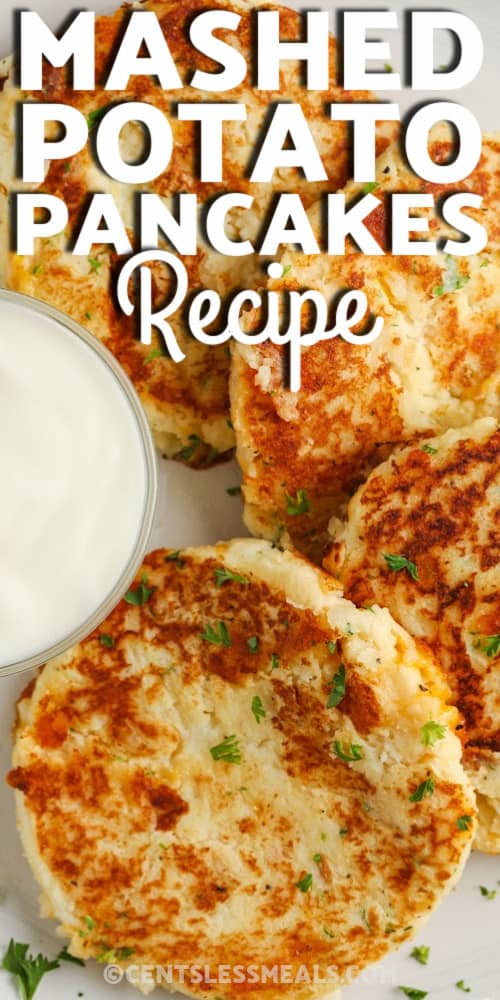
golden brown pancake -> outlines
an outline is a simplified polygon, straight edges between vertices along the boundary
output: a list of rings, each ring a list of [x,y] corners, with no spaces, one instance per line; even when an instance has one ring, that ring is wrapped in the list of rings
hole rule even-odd
[[[477,793],[480,823],[475,846],[492,853],[500,853],[500,451],[500,432],[495,420],[486,418],[465,429],[448,431],[445,435],[398,451],[374,471],[349,504],[347,524],[332,520],[333,548],[327,560],[328,567],[342,578],[346,596],[360,605],[380,604],[388,608],[393,616],[419,640],[426,640],[446,674],[454,700],[464,717],[465,764]]]
[[[329,300],[346,288],[365,290],[371,311],[385,319],[383,334],[370,346],[352,346],[339,339],[324,341],[302,349],[302,389],[295,395],[285,387],[283,349],[269,343],[256,347],[234,346],[231,386],[232,417],[237,437],[237,455],[244,474],[245,520],[252,533],[292,543],[318,561],[328,541],[328,522],[333,512],[339,513],[360,483],[399,444],[466,425],[483,416],[498,417],[500,274],[500,144],[497,137],[485,136],[481,161],[471,177],[455,187],[484,195],[483,208],[468,213],[486,226],[490,240],[484,252],[476,257],[363,255],[350,246],[345,257],[285,255],[282,262],[288,269],[282,281],[271,287],[293,290],[316,288]],[[437,201],[451,190],[427,184],[411,173],[395,144],[378,160],[374,193],[381,205],[369,218],[369,228],[381,247],[386,245],[386,200],[392,191],[431,192]],[[436,161],[446,159],[453,150],[447,131],[436,131],[429,150]],[[433,239],[451,233],[437,215],[426,209]],[[348,201],[362,193],[360,185],[347,187]],[[319,210],[310,216],[319,229]]]
[[[126,599],[90,638],[47,666],[20,699],[10,784],[15,788],[23,847],[42,890],[43,912],[57,920],[73,954],[123,966],[180,964],[203,966],[290,966],[293,986],[271,981],[212,985],[188,977],[180,990],[192,996],[312,997],[327,993],[412,936],[461,874],[476,824],[473,793],[462,767],[457,712],[446,704],[449,692],[427,651],[407,635],[385,610],[360,610],[341,597],[334,579],[297,556],[255,539],[204,548],[151,554]],[[316,964],[323,981],[311,983],[310,978]]]
[[[70,104],[90,116],[116,102],[145,101],[162,110],[171,123],[175,148],[169,169],[150,185],[140,187],[162,197],[171,206],[170,196],[180,191],[198,195],[200,203],[231,190],[251,194],[255,199],[252,211],[233,211],[229,226],[231,239],[255,238],[277,191],[299,191],[307,208],[327,186],[342,187],[349,173],[349,136],[346,124],[331,122],[325,111],[326,102],[372,99],[372,94],[345,92],[334,83],[328,92],[307,91],[301,84],[300,68],[290,62],[283,63],[279,93],[255,90],[249,76],[241,86],[222,95],[221,100],[246,104],[248,122],[232,122],[225,125],[224,183],[200,183],[195,170],[197,123],[177,121],[170,108],[178,102],[214,100],[214,95],[186,87],[176,91],[163,91],[151,77],[133,76],[124,92],[105,91],[102,86],[111,51],[131,11],[128,3],[111,15],[96,18],[96,74],[100,86],[93,92],[74,92],[68,84],[66,69],[45,68],[44,93],[25,94],[23,98]],[[234,434],[229,422],[228,379],[228,347],[207,348],[191,338],[182,308],[172,322],[178,342],[188,357],[179,365],[162,356],[159,341],[147,348],[136,338],[134,317],[128,319],[116,308],[113,290],[120,262],[107,246],[96,247],[91,260],[66,253],[67,234],[39,242],[34,257],[11,257],[4,278],[9,287],[47,301],[89,328],[117,356],[140,393],[160,449],[195,465],[209,464],[234,446]],[[279,169],[270,183],[251,183],[245,173],[271,104],[280,100],[302,104],[330,180],[328,184],[307,182],[299,169]],[[88,147],[69,161],[51,163],[45,181],[38,190],[61,197],[69,207],[72,231],[91,192],[111,193],[131,233],[133,229],[134,186],[115,182],[96,166]],[[184,258],[192,291],[205,287],[217,290],[223,298],[236,288],[254,286],[263,276],[258,257],[227,257],[212,250],[200,236],[198,255]],[[195,14],[207,9],[203,0],[148,0],[140,8],[156,12],[181,78],[187,82],[196,70],[215,71],[215,63],[195,51],[187,39],[187,26]],[[0,102],[0,149],[6,148],[0,176],[4,192],[21,189],[14,177],[14,105],[22,96],[12,83],[12,73],[6,63]],[[249,62],[253,51],[252,32],[253,0],[247,2],[214,0],[211,9],[233,10],[242,16],[237,33],[220,30],[217,35],[238,48]],[[122,132],[123,155],[130,160],[141,151],[139,126],[130,124]],[[281,28],[283,41],[299,38],[299,16],[293,9],[281,8]],[[394,127],[380,125],[379,148],[384,150]],[[336,80],[336,42],[331,38],[331,80]],[[162,299],[162,285],[157,267],[158,299]]]

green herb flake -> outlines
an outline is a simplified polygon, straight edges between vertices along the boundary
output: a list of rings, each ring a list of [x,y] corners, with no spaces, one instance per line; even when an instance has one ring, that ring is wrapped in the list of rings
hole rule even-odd
[[[324,933],[328,938],[332,939],[334,938],[334,934],[329,931],[324,925],[323,930]]]
[[[322,861],[322,855],[318,853],[316,853],[313,857],[313,861],[317,864],[319,865]]]
[[[296,883],[296,888],[298,888],[301,892],[306,893],[312,888],[313,877],[312,873],[308,873],[301,879]]]
[[[205,641],[215,645],[219,645],[228,648],[232,646],[232,640],[228,629],[226,625],[223,621],[218,621],[215,626],[207,625],[203,633],[200,633],[200,637]]]
[[[429,777],[419,785],[409,798],[409,801],[413,803],[419,803],[426,797],[432,796],[435,790],[435,781],[433,777]]]
[[[262,699],[258,696],[254,696],[252,700],[251,709],[257,723],[260,725],[261,719],[266,717],[266,711],[263,706]]]
[[[376,181],[366,183],[363,187],[363,193],[365,194],[369,194],[373,192],[378,189],[379,185]]]
[[[104,647],[110,649],[114,648],[115,641],[112,635],[108,634],[100,634],[99,640]]]
[[[497,890],[490,890],[484,886],[480,886],[480,892],[483,897],[491,901],[495,899],[497,894]]]
[[[330,709],[339,705],[345,697],[346,691],[346,674],[344,665],[340,664],[338,672],[335,674],[331,683],[331,688],[327,703],[327,708]]]
[[[426,453],[432,456],[438,453],[438,449],[433,447],[429,444],[425,443],[424,445],[423,443],[421,450]]]
[[[344,838],[348,836],[348,832],[349,832],[347,828],[341,828],[339,831],[339,836],[342,838]]]
[[[163,357],[167,357],[166,351],[161,348],[155,348],[149,352],[146,356],[144,360],[146,364],[148,364],[157,359]]]
[[[273,653],[271,656],[271,670],[279,669],[280,667],[280,659],[278,655],[279,654]]]
[[[128,947],[120,947],[117,952],[117,957],[119,961],[125,961],[133,955],[135,954],[135,949]]]
[[[223,742],[209,749],[213,760],[234,764],[241,764],[242,757],[238,738],[234,735],[223,738]]]
[[[84,315],[84,318],[89,321],[91,321],[93,317],[93,315],[90,311],[86,311]]]
[[[286,496],[287,514],[290,516],[297,516],[307,514],[311,508],[310,501],[306,489],[297,489],[295,499],[287,494]]]
[[[362,747],[351,743],[348,750],[344,751],[341,745],[340,741],[336,740],[333,745],[333,751],[338,758],[345,762],[353,762],[363,760],[363,752]]]
[[[292,267],[292,265],[290,264],[283,266],[283,270],[282,277],[284,277],[291,271]]]
[[[57,957],[57,961],[64,961],[78,965],[85,968],[85,963],[82,959],[75,956],[68,952],[67,946],[65,946],[60,952]]]
[[[470,993],[472,988],[465,985],[465,981],[463,979],[455,983],[456,988],[466,993]]]
[[[326,647],[330,655],[335,655],[337,651],[337,641],[336,641],[331,640],[326,643]]]
[[[450,255],[446,255],[446,265],[442,284],[436,287],[433,293],[436,297],[440,297],[445,294],[455,292],[461,289],[467,284],[470,279],[470,275],[461,275],[458,270],[457,264],[454,258]]]
[[[36,275],[40,274],[43,270],[43,266],[41,264],[37,264],[33,266],[32,270],[32,274],[36,276]]]
[[[29,945],[14,941],[12,937],[2,960],[2,968],[11,973],[16,978],[22,1000],[32,1000],[43,976],[48,972],[55,970],[59,967],[59,960],[51,961],[41,954],[34,957],[28,952]]]
[[[97,273],[100,269],[102,265],[102,261],[97,258],[88,258],[88,262],[93,273]]]
[[[395,554],[384,554],[383,556],[389,569],[393,572],[398,572],[402,570],[406,570],[411,578],[416,582],[419,578],[418,572],[416,564],[404,556]]]
[[[155,589],[147,586],[147,578],[144,574],[141,581],[135,589],[130,589],[125,595],[124,600],[131,605],[141,607],[145,605],[150,599]]]
[[[447,727],[446,725],[442,725],[433,721],[430,721],[421,727],[421,743],[425,746],[434,747],[437,742],[445,738]]]
[[[255,655],[258,651],[259,647],[259,638],[256,636],[251,636],[247,641],[247,645],[251,654]]]
[[[178,458],[183,461],[190,461],[193,457],[198,449],[203,443],[199,436],[191,434],[188,439],[191,443],[180,450],[178,454]]]
[[[393,68],[391,64],[387,63],[385,65],[385,70],[387,73],[391,73],[393,72]]]
[[[177,550],[168,554],[165,558],[165,562],[172,562],[176,564],[179,569],[183,569],[186,565],[185,561],[181,557],[181,550]]]
[[[237,486],[231,487],[226,489],[226,494],[232,497],[240,496],[242,491],[241,486],[239,485]]]
[[[430,946],[418,946],[413,949],[410,956],[423,965],[427,965],[429,960],[430,952]]]
[[[424,1000],[428,995],[428,993],[419,989],[414,988],[405,986],[399,986],[398,989],[407,997],[411,1000]]]
[[[493,658],[497,656],[500,650],[500,634],[495,635],[485,636],[485,642],[482,648],[486,654],[488,658]]]
[[[89,131],[93,130],[101,120],[105,113],[111,106],[109,103],[99,108],[92,110],[87,116],[87,124]]]
[[[245,586],[249,582],[247,578],[223,568],[215,568],[214,573],[217,588],[221,587],[228,582],[236,582]]]
[[[472,816],[468,815],[464,815],[457,819],[457,828],[461,831],[468,831],[472,824],[473,820]]]

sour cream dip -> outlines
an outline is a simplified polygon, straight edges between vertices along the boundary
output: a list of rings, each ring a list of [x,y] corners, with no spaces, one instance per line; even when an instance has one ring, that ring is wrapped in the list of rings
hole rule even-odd
[[[34,299],[0,290],[0,672],[8,673],[37,665],[82,638],[99,624],[123,595],[143,559],[151,528],[156,496],[156,470],[153,443],[140,402],[117,362],[91,335],[69,319]]]

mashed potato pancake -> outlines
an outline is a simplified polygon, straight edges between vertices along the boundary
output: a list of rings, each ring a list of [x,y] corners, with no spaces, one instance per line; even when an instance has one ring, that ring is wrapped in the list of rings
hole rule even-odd
[[[388,608],[394,617],[417,638],[427,641],[448,677],[454,701],[464,716],[465,764],[477,792],[480,823],[476,847],[500,854],[500,525],[499,502],[500,476],[500,433],[496,421],[486,417],[465,430],[451,430],[442,436],[400,450],[376,469],[350,502],[346,526],[334,519],[330,527],[335,542],[326,563],[343,580],[346,596],[360,604],[380,604]]]
[[[474,794],[462,767],[457,712],[446,704],[449,692],[429,655],[383,610],[360,610],[342,598],[333,578],[289,552],[282,553],[264,541],[242,540],[207,548],[151,554],[130,593],[95,634],[62,657],[49,663],[20,699],[10,784],[16,789],[19,824],[26,854],[42,890],[43,912],[57,920],[73,954],[120,964],[290,966],[294,978],[317,965],[324,976],[333,969],[330,984],[313,985],[304,977],[288,988],[270,981],[250,986],[255,998],[322,995],[412,936],[461,874],[475,828]],[[197,998],[214,994],[213,986],[190,978],[180,989]],[[249,995],[249,983],[217,984],[219,997]]]
[[[131,76],[126,91],[112,92],[100,86],[93,92],[76,92],[68,85],[67,70],[45,67],[44,93],[19,94],[9,64],[5,64],[0,101],[0,150],[4,150],[0,172],[3,195],[0,211],[5,217],[9,190],[21,189],[15,177],[14,106],[20,99],[71,104],[87,115],[91,129],[112,103],[143,101],[163,111],[173,129],[174,151],[168,170],[149,185],[140,188],[159,195],[173,211],[176,192],[194,193],[201,203],[229,190],[253,195],[252,211],[234,210],[230,215],[226,234],[233,240],[255,239],[276,192],[291,190],[299,192],[308,208],[328,184],[307,182],[298,168],[279,169],[270,183],[250,183],[246,170],[273,101],[293,101],[302,105],[333,188],[343,186],[349,173],[350,143],[347,124],[331,122],[324,109],[326,102],[374,99],[365,93],[345,92],[333,83],[328,91],[314,92],[302,87],[300,68],[292,62],[283,62],[279,92],[258,91],[252,86],[250,69],[243,84],[221,96],[222,100],[246,105],[247,122],[228,122],[225,126],[223,183],[201,183],[197,173],[196,155],[198,123],[179,121],[171,110],[178,102],[212,101],[218,97],[188,86],[196,69],[213,73],[218,65],[192,48],[187,29],[194,16],[208,7],[203,0],[147,0],[139,5],[126,4],[112,15],[96,18],[96,79],[103,80],[108,61],[133,7],[156,13],[178,71],[185,84],[182,89],[163,91],[152,76]],[[228,352],[224,347],[207,348],[191,338],[183,310],[179,310],[172,324],[178,343],[188,357],[180,365],[163,356],[160,343],[147,348],[136,339],[134,318],[128,319],[117,310],[112,289],[120,262],[107,246],[97,246],[90,258],[68,254],[66,247],[91,193],[111,193],[130,234],[134,228],[134,185],[118,184],[98,167],[92,152],[92,137],[87,149],[69,160],[52,162],[40,191],[60,197],[68,205],[70,216],[68,233],[39,242],[35,256],[11,256],[4,279],[10,287],[48,301],[90,329],[116,354],[141,395],[158,444],[166,453],[196,465],[211,464],[218,454],[234,447],[234,434],[228,422]],[[258,257],[230,257],[214,252],[201,236],[197,255],[185,258],[192,292],[202,287],[216,290],[223,298],[238,287],[250,287],[263,277]],[[214,0],[210,8],[236,12],[242,19],[236,32],[221,30],[216,33],[244,55],[247,63],[251,63],[255,0]],[[135,122],[122,129],[122,156],[129,162],[139,158],[143,145],[142,131]],[[282,40],[295,40],[301,35],[298,12],[281,7]],[[379,149],[384,149],[394,126],[379,126]],[[331,38],[331,81],[336,81],[336,42]],[[158,304],[162,296],[162,283],[158,279]]]
[[[295,395],[285,388],[283,350],[269,343],[258,347],[235,346],[232,379],[232,417],[237,437],[237,454],[242,470],[247,524],[252,532],[269,538],[290,537],[297,547],[319,560],[328,537],[327,528],[331,514],[340,510],[373,467],[386,458],[397,444],[469,424],[476,418],[499,415],[500,335],[500,145],[498,138],[486,136],[479,166],[465,182],[454,187],[482,194],[483,207],[469,212],[489,230],[489,245],[480,256],[455,258],[439,253],[435,256],[363,256],[351,246],[345,256],[287,254],[282,261],[287,270],[282,283],[289,290],[318,289],[330,300],[347,288],[365,290],[372,313],[385,318],[383,333],[371,346],[352,346],[337,338],[302,349],[302,390]],[[381,202],[366,223],[381,247],[386,248],[387,200],[393,192],[432,192],[436,206],[451,190],[424,183],[407,169],[396,142],[378,161],[375,188],[370,192]],[[434,132],[429,151],[435,161],[444,160],[454,151],[447,130]],[[432,240],[453,234],[435,211],[426,209]],[[362,193],[361,186],[350,185],[345,192],[349,201]],[[318,231],[321,227],[318,209],[311,214]]]

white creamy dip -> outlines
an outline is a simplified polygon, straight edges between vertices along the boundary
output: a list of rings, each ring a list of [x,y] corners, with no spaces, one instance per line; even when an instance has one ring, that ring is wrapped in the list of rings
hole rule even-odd
[[[90,345],[55,320],[13,300],[0,300],[0,668],[42,653],[69,636],[90,618],[110,595],[130,562],[144,518],[148,468],[140,428],[127,396],[111,369]]]

